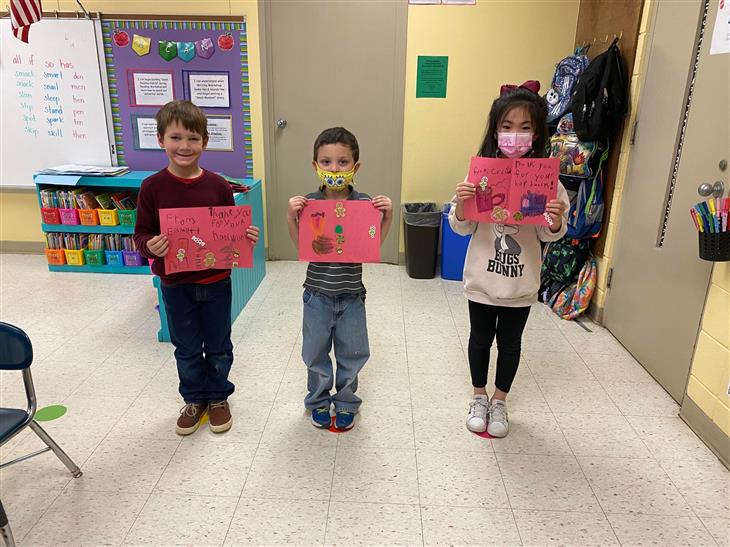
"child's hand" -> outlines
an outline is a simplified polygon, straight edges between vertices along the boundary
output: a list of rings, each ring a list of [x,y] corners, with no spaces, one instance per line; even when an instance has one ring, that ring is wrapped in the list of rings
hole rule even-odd
[[[372,199],[372,202],[375,207],[383,213],[384,217],[389,218],[392,214],[393,208],[392,204],[392,200],[388,197],[383,195],[378,195]]]
[[[164,257],[167,253],[169,249],[169,244],[168,240],[165,235],[160,234],[151,238],[151,239],[147,241],[147,248],[151,254],[160,257]]]
[[[546,206],[546,211],[552,219],[553,223],[550,229],[553,232],[558,232],[561,228],[563,219],[563,215],[566,209],[565,203],[563,201],[556,199],[549,201]]]
[[[247,238],[251,241],[252,245],[256,245],[259,239],[259,235],[260,231],[258,227],[252,225],[247,228],[246,234]]]
[[[296,220],[298,216],[302,209],[306,206],[307,202],[306,198],[302,196],[294,196],[289,200],[288,205],[287,215],[289,220]]]
[[[471,183],[465,180],[456,185],[456,196],[457,202],[462,204],[467,200],[475,197],[476,187]]]

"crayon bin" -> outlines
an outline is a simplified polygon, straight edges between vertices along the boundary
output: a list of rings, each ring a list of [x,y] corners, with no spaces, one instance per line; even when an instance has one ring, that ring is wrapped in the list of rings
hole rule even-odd
[[[103,209],[99,209],[98,212],[100,224],[106,226],[115,226],[119,224],[119,220],[118,213],[116,209],[105,210]]]
[[[59,211],[60,219],[62,224],[71,225],[79,225],[79,215],[77,209],[68,209],[60,208]]]
[[[61,220],[58,208],[41,208],[42,221],[46,224],[61,224]]]
[[[118,210],[119,222],[120,224],[126,226],[134,226],[136,223],[137,212],[136,209],[131,210]]]
[[[45,254],[49,265],[62,265],[66,264],[65,254],[63,249],[45,249]]]
[[[123,251],[112,251],[108,250],[104,252],[106,259],[106,261],[109,266],[123,266],[124,262]]]
[[[706,231],[698,233],[699,239],[699,257],[704,260],[718,262],[730,261],[730,232],[711,233]]]
[[[94,226],[99,224],[99,218],[98,213],[96,209],[79,209],[78,213],[81,225]]]
[[[142,257],[138,251],[123,251],[124,265],[127,266],[142,266]]]
[[[74,266],[82,266],[85,264],[84,257],[84,250],[74,250],[64,249],[67,264]]]
[[[105,262],[104,250],[93,250],[85,249],[84,254],[85,260],[88,265],[95,266],[104,266]]]

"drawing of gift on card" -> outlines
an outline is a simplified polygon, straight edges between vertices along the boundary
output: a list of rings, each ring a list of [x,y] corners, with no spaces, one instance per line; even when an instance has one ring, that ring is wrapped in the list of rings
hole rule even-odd
[[[347,263],[380,262],[380,245],[379,228],[382,214],[367,200],[309,200],[299,217],[299,259],[303,261],[318,262],[336,262]]]
[[[527,193],[522,195],[520,211],[524,217],[529,217],[540,216],[545,212],[547,201],[547,195],[536,193],[529,191]]]

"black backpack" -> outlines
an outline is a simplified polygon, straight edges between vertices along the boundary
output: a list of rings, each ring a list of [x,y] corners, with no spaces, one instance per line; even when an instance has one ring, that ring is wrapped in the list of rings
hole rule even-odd
[[[574,87],[571,108],[575,130],[579,139],[583,141],[594,141],[611,138],[628,111],[627,76],[625,66],[617,43],[618,38],[612,42],[607,51],[593,59]]]

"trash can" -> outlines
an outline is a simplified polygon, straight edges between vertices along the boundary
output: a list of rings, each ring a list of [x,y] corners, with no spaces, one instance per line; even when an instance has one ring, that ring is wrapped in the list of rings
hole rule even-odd
[[[404,203],[403,208],[404,234],[406,270],[409,277],[416,279],[429,279],[435,276],[436,270],[439,234],[439,228],[441,220],[441,211],[436,203]]]
[[[451,204],[446,204],[442,213],[442,224],[441,239],[442,243],[440,269],[442,279],[461,281],[463,277],[463,270],[467,249],[472,235],[463,236],[453,231],[449,224],[448,217]]]

